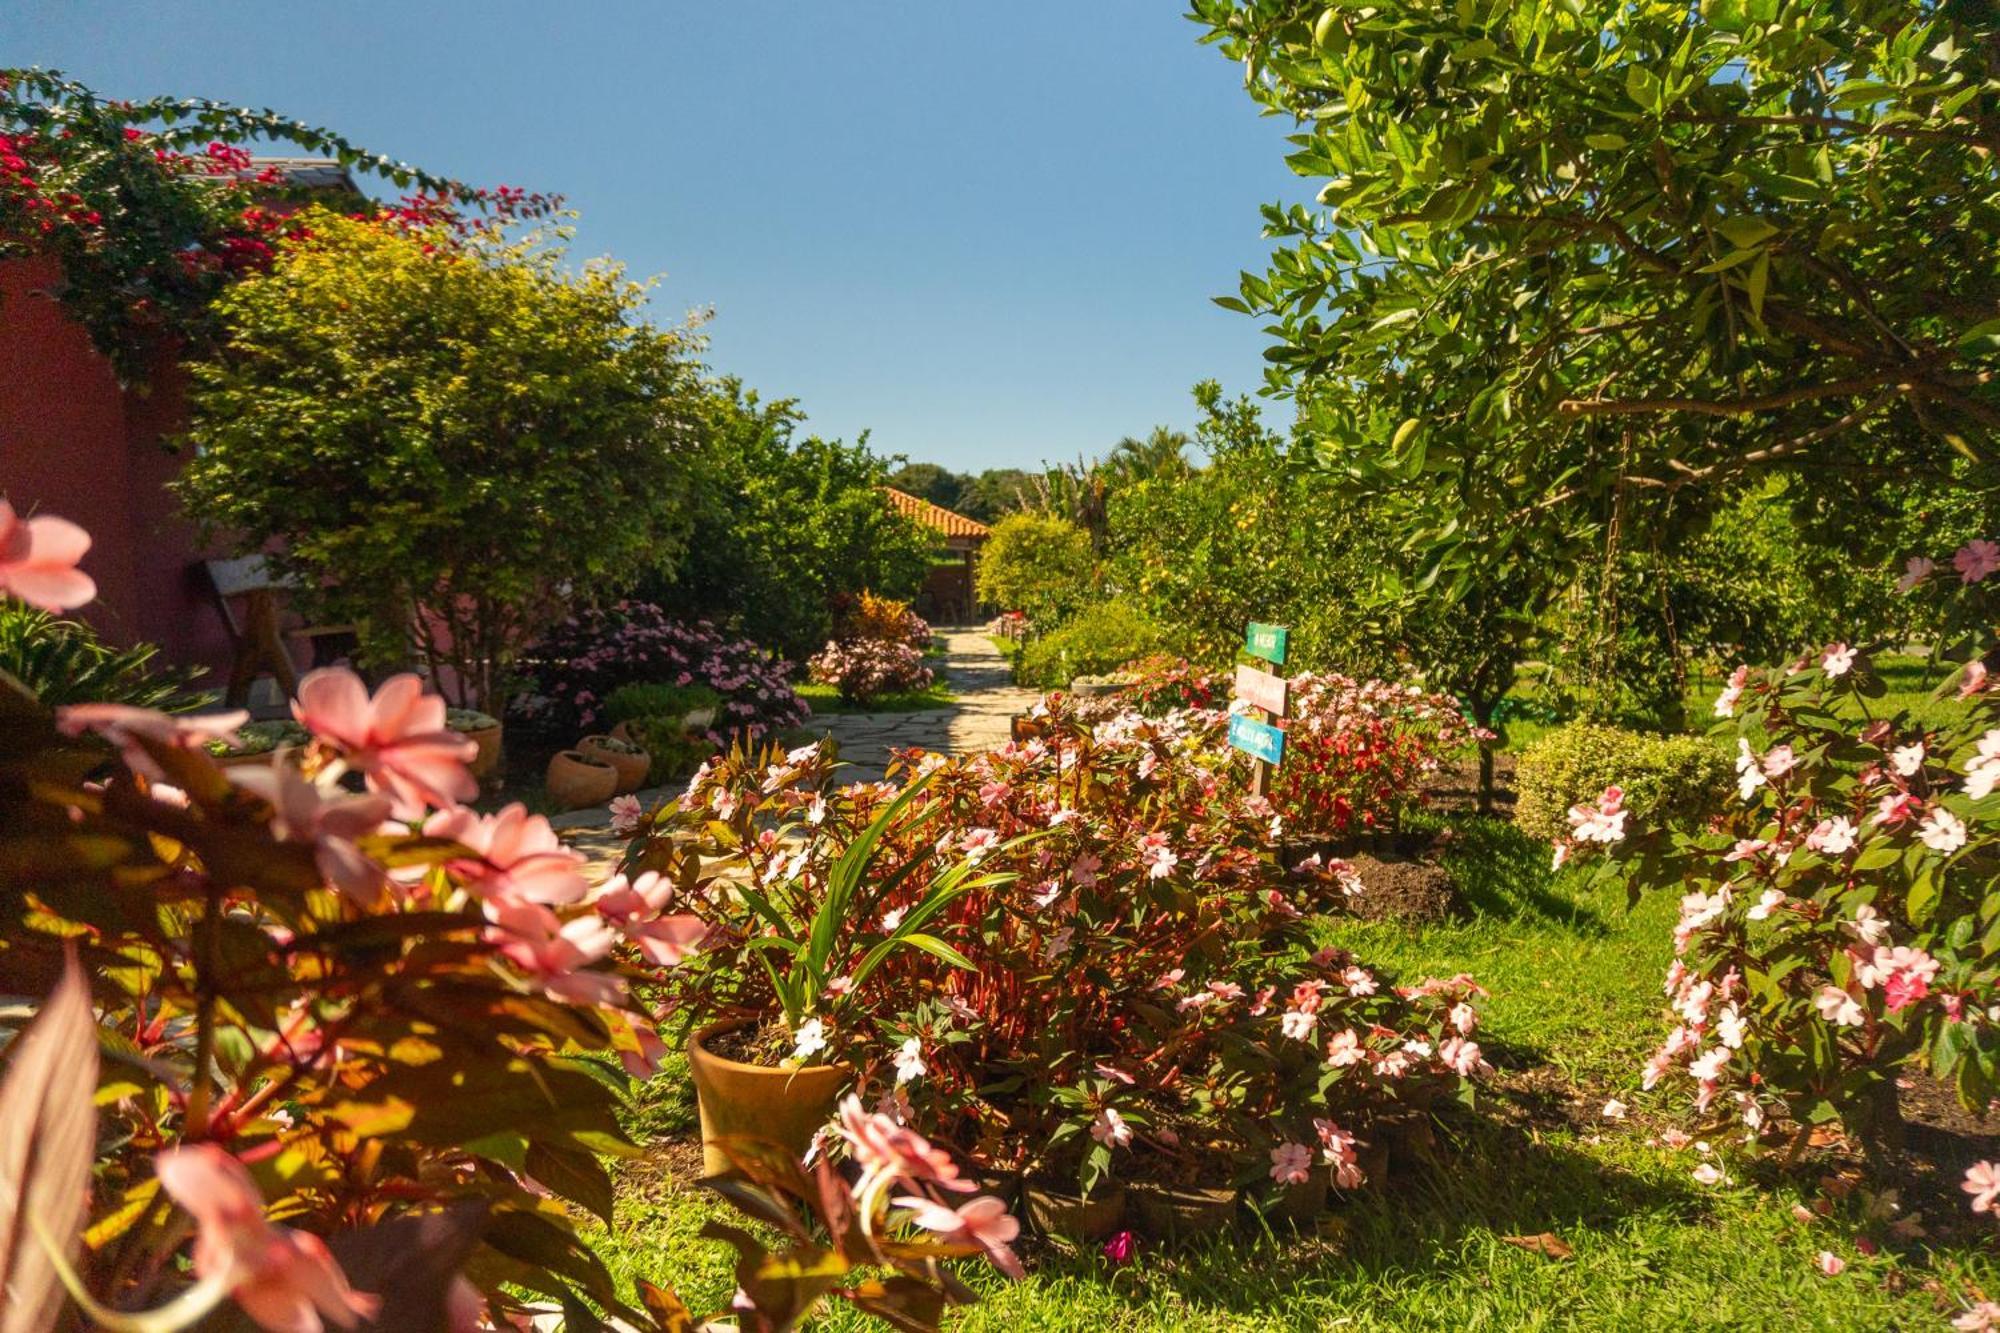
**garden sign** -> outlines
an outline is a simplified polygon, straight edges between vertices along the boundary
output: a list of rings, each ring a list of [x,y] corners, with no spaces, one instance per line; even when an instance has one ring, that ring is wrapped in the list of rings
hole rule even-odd
[[[1234,688],[1235,699],[1248,706],[1249,713],[1233,711],[1229,720],[1228,743],[1252,757],[1252,793],[1260,796],[1268,794],[1271,772],[1283,759],[1285,735],[1277,723],[1286,716],[1288,700],[1286,679],[1255,666],[1244,664],[1237,666]],[[1288,644],[1288,628],[1252,622],[1246,631],[1245,651],[1276,665],[1284,665]]]

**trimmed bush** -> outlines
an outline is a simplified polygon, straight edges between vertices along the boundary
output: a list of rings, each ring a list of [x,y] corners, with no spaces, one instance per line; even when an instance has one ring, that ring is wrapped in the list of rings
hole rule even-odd
[[[1022,683],[1044,688],[1066,688],[1076,676],[1106,674],[1136,659],[1165,649],[1165,632],[1130,605],[1121,601],[1110,601],[1091,606],[1053,632],[1029,643],[1022,654],[1020,669]]]
[[[719,693],[704,686],[679,686],[655,682],[636,682],[617,687],[606,700],[601,713],[601,720],[607,726],[642,718],[665,717],[684,718],[687,713],[700,709],[719,707],[723,699]]]
[[[705,734],[686,732],[681,713],[628,718],[628,731],[634,743],[644,750],[651,760],[646,781],[656,786],[687,777],[718,749]]]
[[[1516,824],[1537,839],[1555,839],[1569,833],[1568,811],[1575,805],[1593,803],[1609,785],[1622,787],[1625,807],[1637,824],[1687,827],[1712,811],[1719,792],[1725,792],[1734,780],[1727,755],[1712,742],[1700,736],[1660,736],[1580,721],[1552,731],[1522,753],[1516,773]]]

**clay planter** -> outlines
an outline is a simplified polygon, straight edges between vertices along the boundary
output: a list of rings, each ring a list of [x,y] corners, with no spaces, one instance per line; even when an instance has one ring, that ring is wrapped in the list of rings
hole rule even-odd
[[[619,772],[608,764],[572,750],[560,752],[550,759],[546,776],[546,790],[551,803],[564,811],[608,802],[617,790]]]
[[[502,755],[502,726],[497,723],[491,727],[457,733],[464,738],[474,742],[479,749],[467,765],[468,770],[475,779],[483,782],[498,769]]]
[[[1124,1220],[1127,1191],[1121,1183],[1108,1186],[1087,1199],[1029,1184],[1024,1187],[1028,1216],[1036,1228],[1046,1235],[1079,1242],[1102,1241],[1119,1229]]]
[[[622,753],[603,744],[605,736],[585,736],[577,745],[577,750],[584,755],[610,765],[617,773],[617,784],[614,794],[624,794],[638,790],[644,784],[651,765],[651,758],[643,749],[635,753]],[[629,736],[614,738],[635,744]]]
[[[1176,1187],[1142,1182],[1133,1184],[1128,1190],[1126,1202],[1128,1216],[1133,1228],[1145,1236],[1161,1239],[1190,1238],[1212,1233],[1228,1225],[1234,1218],[1239,1193],[1232,1188]]]
[[[832,1119],[839,1094],[851,1081],[853,1072],[849,1065],[811,1065],[783,1068],[742,1063],[716,1055],[704,1046],[704,1040],[747,1026],[741,1022],[721,1022],[701,1029],[690,1038],[688,1049],[690,1071],[697,1090],[705,1175],[719,1175],[731,1169],[728,1160],[714,1144],[725,1136],[753,1138],[783,1146],[794,1158],[803,1157],[815,1132]]]

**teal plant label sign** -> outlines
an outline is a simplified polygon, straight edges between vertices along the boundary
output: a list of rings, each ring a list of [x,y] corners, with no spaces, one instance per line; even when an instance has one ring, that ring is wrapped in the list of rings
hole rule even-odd
[[[1284,747],[1284,732],[1279,728],[1241,714],[1232,714],[1229,720],[1228,738],[1231,746],[1250,755],[1273,765],[1281,763]]]
[[[1247,628],[1245,648],[1250,654],[1280,665],[1286,661],[1288,641],[1288,627],[1252,622]]]

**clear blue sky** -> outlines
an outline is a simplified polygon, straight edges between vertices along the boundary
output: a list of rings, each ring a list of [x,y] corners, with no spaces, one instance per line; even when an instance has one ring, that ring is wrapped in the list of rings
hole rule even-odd
[[[1306,197],[1283,163],[1285,123],[1257,116],[1236,67],[1197,41],[1176,0],[1058,0],[997,6],[966,0],[571,0],[566,4],[352,0],[312,6],[240,1],[6,0],[0,7],[0,63],[57,66],[110,96],[201,95],[271,108],[337,129],[364,146],[467,181],[561,192],[582,215],[576,253],[615,255],[639,275],[665,275],[653,299],[661,317],[713,305],[711,364],[770,395],[799,397],[816,432],[851,437],[868,427],[878,450],[968,469],[1067,460],[1158,424],[1191,424],[1190,384],[1213,375],[1234,393],[1257,387],[1263,340],[1254,321],[1211,305],[1244,267],[1262,267],[1258,204]]]

